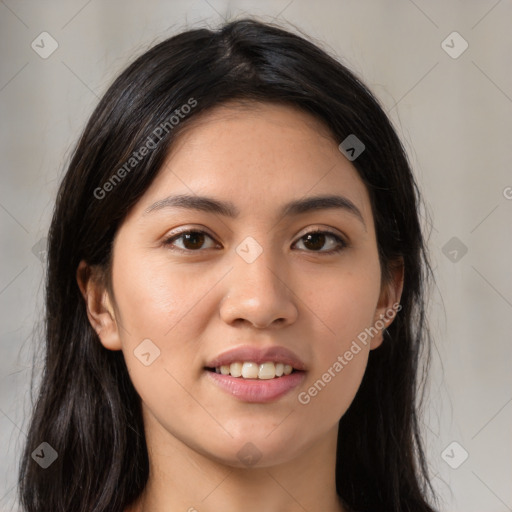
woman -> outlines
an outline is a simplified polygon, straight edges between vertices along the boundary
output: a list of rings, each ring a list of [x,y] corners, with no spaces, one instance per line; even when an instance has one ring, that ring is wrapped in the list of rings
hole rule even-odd
[[[433,512],[426,493],[432,493],[420,436],[416,389],[422,353],[428,354],[424,286],[431,273],[418,216],[420,197],[400,141],[383,111],[367,88],[347,69],[309,41],[274,26],[246,19],[226,24],[217,31],[201,29],[181,33],[153,47],[129,66],[105,93],[82,134],[58,193],[49,239],[46,303],[46,365],[20,470],[20,495],[25,511],[109,511],[152,512],[182,510]]]

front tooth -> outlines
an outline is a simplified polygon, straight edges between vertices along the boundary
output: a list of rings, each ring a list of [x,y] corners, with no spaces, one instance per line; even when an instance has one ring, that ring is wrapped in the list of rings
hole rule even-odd
[[[284,369],[284,364],[282,363],[277,363],[275,366],[275,375],[276,377],[280,377],[283,375]]]
[[[229,375],[230,371],[230,366],[228,365],[221,365],[220,369],[220,373],[223,375]]]
[[[242,368],[242,377],[247,378],[251,378],[255,379],[258,378],[259,369],[258,364],[257,364],[253,362],[244,362]]]
[[[286,364],[284,367],[283,371],[284,375],[288,375],[291,374],[292,370],[293,369],[291,365]]]
[[[272,379],[275,377],[276,371],[275,366],[273,362],[266,362],[259,365],[259,369],[258,376],[259,379]]]
[[[230,368],[230,372],[231,376],[236,377],[241,377],[242,375],[242,363],[240,362],[234,362],[236,363],[231,363]]]

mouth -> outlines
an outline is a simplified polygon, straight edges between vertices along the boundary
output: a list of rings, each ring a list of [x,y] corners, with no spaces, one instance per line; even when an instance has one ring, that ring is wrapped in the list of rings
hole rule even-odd
[[[252,403],[266,403],[277,400],[301,384],[306,377],[306,369],[304,363],[291,351],[283,347],[273,346],[265,348],[257,348],[248,345],[239,348],[233,349],[208,362],[204,369],[206,378],[218,388],[240,401]]]
[[[234,377],[231,375],[224,375],[206,368],[205,376],[216,388],[221,390],[241,402],[254,403],[266,403],[276,401],[300,385],[306,377],[306,372],[292,369],[291,373],[277,377],[264,379],[256,378]]]
[[[268,380],[278,378],[289,375],[300,370],[296,369],[291,365],[278,362],[268,361],[261,364],[252,361],[246,362],[237,361],[227,365],[223,365],[215,367],[205,367],[205,370],[226,376],[228,375],[235,378],[247,379]]]

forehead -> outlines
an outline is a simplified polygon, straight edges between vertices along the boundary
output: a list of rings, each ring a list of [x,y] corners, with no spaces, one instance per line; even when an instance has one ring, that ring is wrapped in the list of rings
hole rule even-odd
[[[231,102],[214,108],[191,120],[174,142],[164,164],[153,182],[137,206],[138,213],[142,213],[152,202],[163,199],[167,193],[194,195],[205,195],[234,202],[243,213],[254,212],[259,209],[268,210],[304,196],[332,193],[341,193],[357,205],[366,219],[371,219],[369,199],[366,188],[352,164],[338,151],[338,145],[328,127],[313,115],[288,105],[256,102]]]
[[[320,152],[327,145],[336,145],[335,137],[326,124],[312,114],[292,105],[282,103],[245,100],[231,100],[207,111],[190,120],[184,130],[180,132],[169,155],[177,152],[180,146],[185,145],[192,146],[200,138],[202,143],[216,139],[226,145],[231,141],[233,146],[244,141],[244,147],[239,149],[246,151],[250,148],[256,149],[256,136],[259,142],[264,142],[269,150],[271,145],[278,146],[286,141],[310,140],[311,144],[317,145]]]

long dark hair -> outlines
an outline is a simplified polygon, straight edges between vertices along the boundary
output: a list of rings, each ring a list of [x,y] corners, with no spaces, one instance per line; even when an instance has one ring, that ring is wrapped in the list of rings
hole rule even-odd
[[[104,270],[109,279],[113,238],[124,217],[149,187],[161,167],[176,136],[202,113],[229,100],[253,100],[291,105],[315,116],[329,128],[337,144],[353,133],[365,144],[365,151],[352,163],[369,190],[375,223],[380,261],[384,277],[402,257],[405,275],[400,310],[380,347],[370,353],[367,369],[355,399],[339,423],[336,472],[337,491],[345,503],[356,510],[378,512],[433,512],[428,500],[435,497],[429,478],[420,433],[419,414],[423,388],[420,376],[426,374],[430,351],[430,337],[425,317],[426,289],[432,274],[419,219],[420,195],[400,140],[376,99],[354,74],[334,58],[306,39],[273,25],[248,18],[225,24],[219,30],[195,29],[181,33],[159,43],[134,61],[112,84],[97,106],[80,138],[58,192],[48,239],[45,332],[46,352],[40,388],[20,466],[19,491],[22,505],[27,512],[121,512],[142,493],[148,478],[149,466],[139,397],[130,380],[122,352],[105,350],[88,320],[85,303],[76,281],[77,267],[81,259]],[[44,470],[30,455],[44,441],[57,452],[57,459]],[[152,140],[153,147],[132,168],[125,167],[134,152]]]

